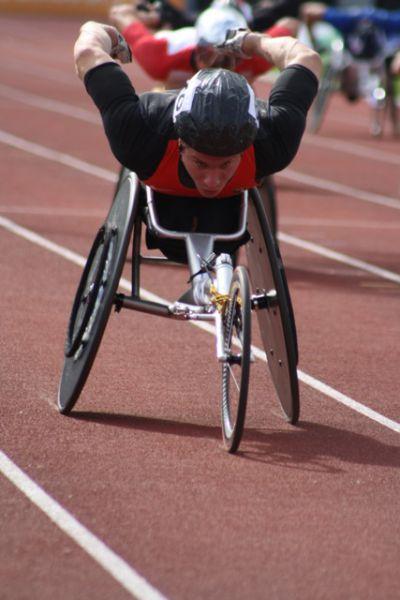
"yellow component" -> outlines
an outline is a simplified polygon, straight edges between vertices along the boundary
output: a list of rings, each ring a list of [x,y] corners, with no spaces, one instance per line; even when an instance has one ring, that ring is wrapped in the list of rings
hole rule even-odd
[[[218,312],[223,312],[226,306],[230,299],[229,294],[219,294],[216,288],[213,284],[210,288],[211,303],[215,306]],[[242,303],[241,297],[237,297],[236,302],[240,307]]]
[[[216,308],[218,312],[223,312],[227,303],[229,300],[229,295],[227,294],[219,294],[216,288],[213,284],[210,288],[211,302]]]

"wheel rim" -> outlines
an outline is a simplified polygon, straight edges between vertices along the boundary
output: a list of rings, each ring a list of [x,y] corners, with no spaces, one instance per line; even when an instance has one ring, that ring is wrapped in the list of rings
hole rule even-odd
[[[244,423],[248,389],[250,358],[250,317],[248,289],[239,279],[232,283],[230,298],[224,321],[225,338],[224,343],[224,348],[227,358],[222,367],[222,425],[224,442],[229,452],[234,452],[238,447],[242,434]]]
[[[228,440],[232,437],[236,423],[236,418],[240,394],[241,372],[242,356],[241,358],[242,347],[239,347],[236,353],[231,343],[237,340],[241,345],[241,340],[238,334],[240,306],[238,304],[238,295],[239,291],[236,287],[234,298],[230,301],[226,323],[226,328],[225,351],[228,356],[227,361],[223,366],[223,414],[225,435]],[[234,339],[234,331],[236,335]]]

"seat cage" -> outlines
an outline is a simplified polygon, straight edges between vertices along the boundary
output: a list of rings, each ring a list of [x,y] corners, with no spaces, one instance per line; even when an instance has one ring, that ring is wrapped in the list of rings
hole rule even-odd
[[[247,222],[248,202],[248,194],[247,190],[242,193],[241,212],[239,221],[239,227],[237,231],[229,234],[218,234],[195,232],[188,232],[176,231],[164,228],[159,222],[154,200],[154,195],[153,190],[147,186],[145,187],[148,222],[148,226],[157,237],[169,239],[184,240],[186,247],[189,269],[192,276],[200,270],[202,261],[208,257],[213,251],[215,241],[221,241],[230,242],[239,240],[245,234]]]

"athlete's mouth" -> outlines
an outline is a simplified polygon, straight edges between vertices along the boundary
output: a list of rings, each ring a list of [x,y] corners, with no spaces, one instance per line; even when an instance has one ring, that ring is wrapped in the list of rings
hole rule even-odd
[[[220,188],[211,189],[207,188],[202,188],[202,191],[204,194],[213,195],[217,194],[220,190]]]

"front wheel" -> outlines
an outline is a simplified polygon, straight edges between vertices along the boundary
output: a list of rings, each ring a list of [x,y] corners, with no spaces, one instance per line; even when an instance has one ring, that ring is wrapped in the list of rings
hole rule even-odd
[[[250,367],[251,323],[251,308],[249,276],[246,269],[242,266],[235,268],[230,289],[229,297],[223,318],[224,334],[224,347],[226,358],[222,366],[222,403],[221,410],[223,441],[228,452],[233,453],[237,450],[242,437],[245,419],[249,383]]]

